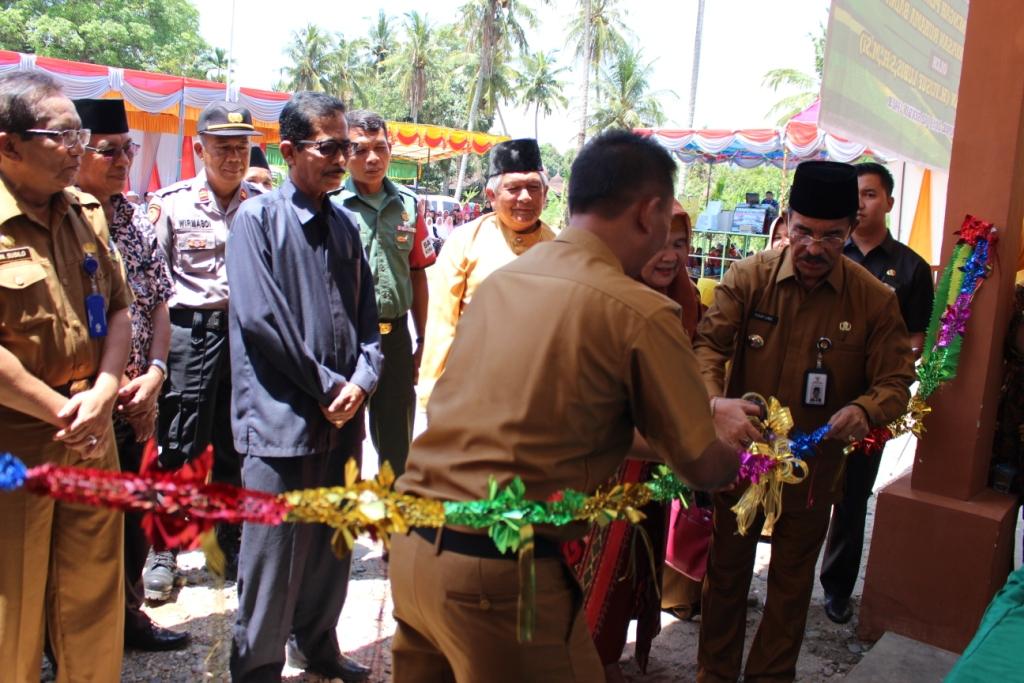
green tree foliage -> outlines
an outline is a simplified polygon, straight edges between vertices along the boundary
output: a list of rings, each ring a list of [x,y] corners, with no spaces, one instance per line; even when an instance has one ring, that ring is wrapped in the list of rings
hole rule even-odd
[[[558,77],[568,69],[557,65],[554,53],[537,52],[524,55],[522,59],[522,71],[518,74],[517,85],[519,102],[528,108],[534,107],[535,138],[539,137],[539,114],[543,110],[546,115],[550,116],[556,108],[566,108],[569,102],[562,92],[565,84]]]
[[[0,3],[0,45],[7,49],[72,60],[203,78],[201,56],[208,53],[210,47],[199,35],[199,14],[189,0],[15,0]]]
[[[825,22],[820,22],[817,34],[810,33],[806,35],[811,42],[814,50],[814,73],[810,74],[798,69],[788,68],[779,68],[767,71],[763,77],[763,85],[775,91],[797,91],[779,99],[766,114],[769,116],[779,115],[777,125],[784,125],[788,120],[813,103],[819,96],[824,64],[824,54],[826,39],[826,31]]]
[[[591,129],[595,134],[612,127],[627,129],[660,125],[666,120],[658,99],[669,93],[651,92],[649,82],[652,62],[644,62],[641,50],[634,48],[626,42],[619,46],[613,61],[601,69],[598,87],[600,105],[591,119]]]
[[[618,6],[618,0],[584,0],[580,5],[578,12],[569,25],[567,31],[567,41],[574,46],[576,57],[581,59],[585,70],[581,90],[582,107],[581,126],[577,142],[579,148],[583,145],[590,119],[588,115],[591,94],[594,90],[592,80],[596,80],[599,70],[632,36],[625,24],[622,13]]]
[[[221,83],[226,82],[227,77],[230,66],[227,51],[221,48],[215,48],[204,53],[201,57],[197,68],[201,71],[205,79]]]

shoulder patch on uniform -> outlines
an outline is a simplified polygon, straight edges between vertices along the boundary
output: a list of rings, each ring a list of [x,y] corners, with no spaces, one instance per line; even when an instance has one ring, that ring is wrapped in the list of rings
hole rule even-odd
[[[161,215],[161,208],[159,204],[155,203],[149,203],[147,210],[147,217],[150,223],[156,225]]]

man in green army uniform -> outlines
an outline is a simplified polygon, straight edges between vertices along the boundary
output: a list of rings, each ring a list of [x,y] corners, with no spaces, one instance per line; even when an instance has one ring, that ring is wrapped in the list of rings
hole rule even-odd
[[[386,123],[378,114],[357,109],[346,114],[353,150],[347,164],[349,175],[341,191],[333,199],[354,213],[374,279],[384,362],[376,392],[369,400],[368,408],[371,440],[381,459],[389,461],[396,474],[403,473],[411,441],[415,411],[415,387],[422,347],[428,302],[426,268],[434,263],[435,255],[413,192],[392,182],[387,176],[391,155]],[[417,336],[414,351],[408,323],[411,312]]]

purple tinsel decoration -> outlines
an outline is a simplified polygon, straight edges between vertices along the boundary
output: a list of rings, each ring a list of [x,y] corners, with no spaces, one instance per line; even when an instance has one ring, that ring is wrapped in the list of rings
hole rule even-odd
[[[759,482],[761,478],[774,468],[775,464],[773,460],[770,456],[753,454],[745,450],[740,455],[740,465],[737,478],[740,481],[749,481],[755,484]]]
[[[961,293],[957,298],[954,304],[948,307],[941,319],[939,332],[937,336],[936,347],[941,348],[948,347],[957,336],[963,336],[966,330],[970,312],[970,306],[972,295],[967,293]]]
[[[22,487],[26,478],[26,467],[19,459],[9,453],[0,454],[0,491],[13,491]]]
[[[831,429],[830,425],[826,424],[808,435],[800,432],[795,432],[790,442],[791,450],[796,457],[804,459],[814,455],[816,447],[822,442]]]

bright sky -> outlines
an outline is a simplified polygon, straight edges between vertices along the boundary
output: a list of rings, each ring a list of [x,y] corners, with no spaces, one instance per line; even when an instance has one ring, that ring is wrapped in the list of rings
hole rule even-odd
[[[746,128],[774,125],[767,112],[784,93],[775,93],[761,85],[764,72],[783,67],[813,72],[813,48],[807,34],[817,32],[819,23],[827,20],[829,0],[707,0],[705,10],[702,52],[694,126],[700,128]],[[235,4],[234,52],[238,85],[267,89],[280,78],[280,70],[288,63],[283,53],[294,32],[311,22],[350,38],[366,35],[381,6],[393,17],[414,9],[425,11],[430,21],[443,24],[456,20],[462,0],[434,0],[430,1],[398,0],[359,3],[360,9],[347,13],[321,0],[193,0],[201,13],[201,34],[212,46],[227,49],[231,42],[232,8]],[[686,127],[697,8],[697,1],[647,2],[621,2],[627,23],[648,61],[654,61],[651,87],[658,92],[668,119],[665,127]],[[549,7],[537,10],[539,25],[530,41],[530,50],[559,50],[560,63],[570,66],[565,93],[570,102],[569,110],[541,119],[539,139],[564,150],[574,144],[579,125],[579,73],[563,34],[577,3],[570,0],[554,0]],[[512,137],[533,136],[533,113],[509,106],[504,115]],[[501,133],[499,122],[491,132]],[[530,4],[536,9],[541,4],[536,0]]]

